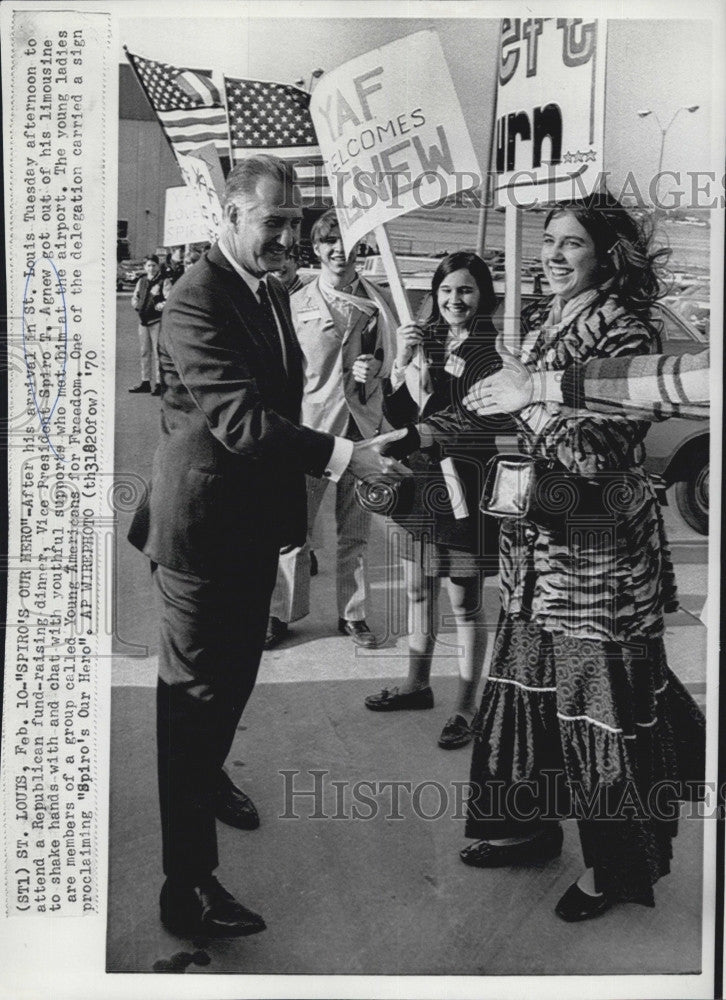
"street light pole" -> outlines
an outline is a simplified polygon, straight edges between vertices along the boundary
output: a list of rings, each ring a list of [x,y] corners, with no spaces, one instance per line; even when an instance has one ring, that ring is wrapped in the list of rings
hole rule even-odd
[[[649,109],[642,110],[637,112],[638,117],[645,118],[652,115],[654,117],[661,134],[661,140],[658,169],[658,175],[661,175],[666,136],[678,115],[682,111],[693,113],[699,109],[699,105],[691,105],[689,106],[682,106],[677,109],[670,120],[667,126],[663,126],[656,112]]]

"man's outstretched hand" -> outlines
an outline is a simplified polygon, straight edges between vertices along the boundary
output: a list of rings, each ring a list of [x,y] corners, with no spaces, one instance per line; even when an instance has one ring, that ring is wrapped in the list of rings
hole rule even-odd
[[[398,479],[412,474],[411,470],[400,462],[384,453],[387,447],[394,442],[404,438],[409,431],[405,428],[401,428],[378,436],[374,438],[355,443],[351,460],[348,468],[353,475],[362,480],[383,475]]]

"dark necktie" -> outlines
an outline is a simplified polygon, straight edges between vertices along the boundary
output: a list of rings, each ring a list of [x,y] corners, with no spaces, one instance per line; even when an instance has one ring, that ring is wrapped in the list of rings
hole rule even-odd
[[[257,291],[260,309],[264,319],[264,323],[265,331],[283,367],[286,367],[281,339],[273,308],[265,282],[260,281]]]

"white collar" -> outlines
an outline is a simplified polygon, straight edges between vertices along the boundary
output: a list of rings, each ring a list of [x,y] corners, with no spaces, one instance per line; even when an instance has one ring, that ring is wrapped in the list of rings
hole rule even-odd
[[[325,272],[321,271],[319,278],[319,283],[322,290],[329,295],[346,294],[344,289],[338,289],[333,287]],[[347,294],[356,294],[355,290],[357,289],[359,281],[359,276],[357,271],[350,285],[346,286],[349,290]]]
[[[228,261],[236,272],[246,283],[256,298],[259,298],[258,293],[259,285],[265,278],[259,278],[241,266],[231,255],[220,240],[218,243],[219,250]]]

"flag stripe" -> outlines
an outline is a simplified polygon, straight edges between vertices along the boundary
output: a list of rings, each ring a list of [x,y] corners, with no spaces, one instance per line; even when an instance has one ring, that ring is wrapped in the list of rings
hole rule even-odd
[[[213,141],[221,157],[228,157],[229,146],[226,109],[222,106],[220,95],[209,78],[204,74],[185,69],[181,69],[127,52],[125,52],[173,150],[180,153],[187,153]],[[182,74],[187,82],[196,81],[196,85],[207,93],[206,99],[190,85],[187,91],[179,86],[179,78]],[[210,107],[204,101],[215,100],[216,94],[216,102]]]

